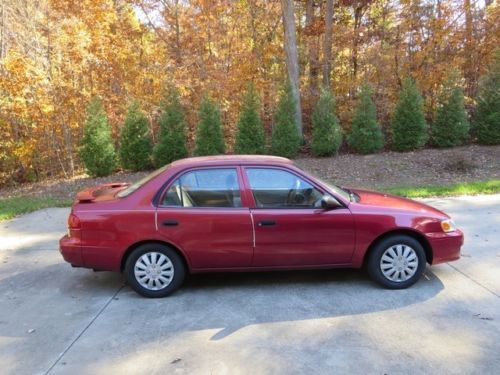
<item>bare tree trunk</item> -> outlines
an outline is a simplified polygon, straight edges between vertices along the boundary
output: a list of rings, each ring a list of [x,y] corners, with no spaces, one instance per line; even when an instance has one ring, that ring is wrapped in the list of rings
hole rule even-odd
[[[323,86],[328,90],[330,86],[330,77],[332,66],[332,51],[333,29],[333,0],[326,0],[325,30],[324,45],[323,50],[324,54],[323,69]]]
[[[352,53],[351,58],[352,66],[351,75],[352,73],[351,82],[351,96],[354,96],[354,89],[357,85],[356,81],[358,72],[358,57],[359,35],[359,29],[361,25],[361,21],[363,10],[362,6],[357,6],[354,10],[354,21],[353,40]]]
[[[471,0],[464,0],[465,26],[465,50],[464,48],[465,55],[465,67],[464,72],[466,84],[466,92],[469,96],[473,95],[474,89],[474,56],[473,33],[473,21],[472,17]]]
[[[319,71],[318,62],[318,39],[317,35],[313,34],[308,36],[309,69],[309,89],[312,100],[318,95],[318,75]],[[306,11],[306,27],[312,27],[314,23],[315,19],[315,0],[307,0]]]
[[[174,16],[175,18],[175,24],[176,56],[176,61],[178,66],[182,65],[181,45],[180,40],[180,36],[179,15],[179,9],[178,11],[179,4],[179,0],[175,0],[174,6],[175,6]]]
[[[296,37],[296,30],[293,4],[293,0],[282,0],[282,12],[284,27],[284,43],[286,55],[286,62],[289,80],[292,87],[292,91],[296,104],[296,121],[298,131],[302,138],[303,133],[301,111],[299,77],[299,72],[298,55]]]

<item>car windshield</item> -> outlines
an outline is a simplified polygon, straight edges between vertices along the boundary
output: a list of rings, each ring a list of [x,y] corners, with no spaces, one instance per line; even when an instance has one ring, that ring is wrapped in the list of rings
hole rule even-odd
[[[315,177],[315,179],[337,194],[341,196],[345,199],[350,201],[351,199],[351,195],[349,191],[334,184],[328,183],[323,180],[315,175],[315,174],[310,172],[309,170],[305,170],[301,167],[296,164],[294,164],[296,167],[306,172],[310,175]]]
[[[121,191],[117,194],[117,197],[121,198],[125,197],[129,195],[154,178],[163,172],[170,167],[170,164],[168,164],[158,169],[134,183],[127,188]]]

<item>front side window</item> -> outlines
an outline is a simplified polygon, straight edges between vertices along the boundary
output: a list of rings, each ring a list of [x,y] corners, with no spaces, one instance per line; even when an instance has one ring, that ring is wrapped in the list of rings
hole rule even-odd
[[[223,169],[210,169],[189,171],[185,173],[171,184],[164,196],[162,206],[194,207],[241,207],[241,198],[236,169],[232,168],[225,168]]]
[[[262,208],[316,208],[321,206],[322,193],[310,184],[294,174],[280,169],[260,168],[247,168],[246,171],[249,182],[254,198],[257,207]]]

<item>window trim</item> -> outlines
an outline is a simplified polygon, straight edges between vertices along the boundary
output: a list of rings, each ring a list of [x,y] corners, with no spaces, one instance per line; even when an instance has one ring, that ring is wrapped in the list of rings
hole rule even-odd
[[[324,189],[324,188],[305,176],[299,173],[294,170],[284,167],[272,165],[246,165],[242,167],[243,171],[245,187],[251,197],[251,203],[252,203],[249,207],[253,210],[324,210],[320,207],[258,207],[251,187],[247,172],[247,169],[270,169],[281,170],[292,174],[308,183],[315,188],[323,195],[327,194],[331,196],[341,203],[345,209],[344,203],[340,200],[334,195]]]
[[[217,210],[239,210],[243,209],[248,210],[248,207],[243,198],[244,185],[240,173],[240,169],[238,165],[221,165],[217,166],[202,166],[187,168],[177,172],[175,175],[168,179],[155,196],[153,202],[157,209],[161,208],[178,209],[188,209]],[[185,174],[193,171],[206,170],[210,170],[213,169],[230,169],[235,170],[236,174],[241,200],[242,198],[242,203],[241,207],[195,207],[197,206],[190,207],[167,205],[160,204],[162,203],[165,196],[172,185]]]

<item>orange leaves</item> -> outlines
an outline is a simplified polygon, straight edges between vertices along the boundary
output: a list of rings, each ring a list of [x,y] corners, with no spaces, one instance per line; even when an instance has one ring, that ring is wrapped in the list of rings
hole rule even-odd
[[[248,82],[253,82],[261,100],[261,114],[268,133],[271,127],[278,91],[286,76],[283,48],[281,1],[257,0],[43,0],[35,2],[4,0],[8,15],[4,27],[7,38],[0,57],[0,167],[13,170],[19,166],[38,168],[39,175],[69,171],[74,159],[78,168],[77,150],[82,134],[86,107],[92,96],[101,97],[115,137],[131,101],[138,100],[149,117],[153,135],[157,135],[158,107],[166,84],[176,85],[181,93],[181,100],[186,110],[188,133],[193,136],[198,119],[197,111],[202,94],[209,93],[220,104],[226,144],[231,148],[243,89]],[[348,129],[359,85],[366,82],[372,84],[381,125],[387,124],[403,77],[411,74],[417,79],[426,99],[426,107],[430,114],[435,104],[435,93],[449,69],[472,66],[477,77],[481,73],[500,37],[498,2],[492,2],[486,10],[476,3],[474,13],[474,55],[466,52],[462,1],[427,2],[376,0],[335,0],[330,82],[337,101],[337,114],[343,127]],[[319,83],[323,77],[326,2],[294,1],[294,7],[298,33],[298,46],[305,128],[309,129],[310,107],[315,100],[309,89],[311,77]],[[312,6],[311,23],[307,21],[307,6]],[[465,103],[473,105],[474,97],[468,96]],[[317,57],[308,53],[316,48]]]

